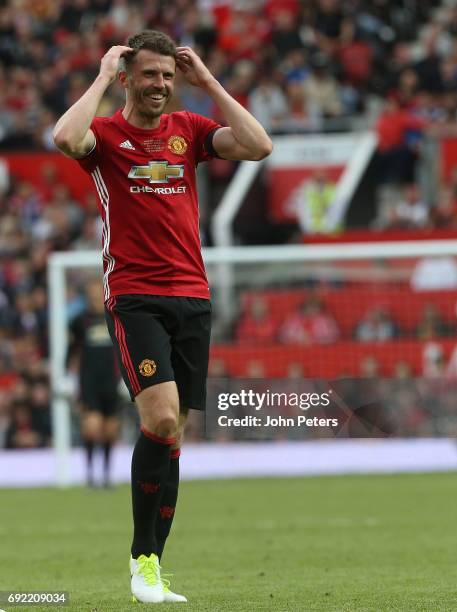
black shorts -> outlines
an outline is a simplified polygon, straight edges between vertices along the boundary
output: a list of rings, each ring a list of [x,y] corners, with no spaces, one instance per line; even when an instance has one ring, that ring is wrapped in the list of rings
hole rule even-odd
[[[180,403],[182,407],[204,410],[206,398],[206,381],[208,366],[211,325],[211,302],[205,299],[182,297],[132,294],[113,297],[106,302],[105,309],[108,328],[115,347],[124,380],[129,390],[132,400],[144,389],[162,382],[175,381],[178,389]]]
[[[116,388],[100,388],[100,384],[97,385],[95,381],[86,381],[82,381],[80,388],[80,399],[84,406],[88,412],[97,412],[101,414],[105,417],[111,417],[117,415],[119,404],[119,397]]]

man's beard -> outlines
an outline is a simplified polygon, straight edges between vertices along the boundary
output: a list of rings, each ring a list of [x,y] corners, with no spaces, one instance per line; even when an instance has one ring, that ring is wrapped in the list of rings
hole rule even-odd
[[[140,115],[146,119],[155,119],[159,117],[163,114],[164,109],[168,100],[168,96],[166,93],[164,100],[161,102],[160,106],[154,107],[150,102],[145,96],[145,92],[140,90],[133,90],[133,97],[135,102],[135,106],[138,113]],[[149,95],[154,92],[149,92],[148,96]]]

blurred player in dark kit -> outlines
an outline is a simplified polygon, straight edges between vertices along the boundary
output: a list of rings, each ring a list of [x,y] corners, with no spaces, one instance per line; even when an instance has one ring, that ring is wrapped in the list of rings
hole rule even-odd
[[[106,323],[103,296],[103,288],[99,279],[93,279],[86,285],[87,309],[73,320],[70,328],[71,338],[69,352],[69,360],[72,367],[76,367],[79,374],[79,388],[82,411],[82,431],[87,457],[87,484],[94,487],[93,460],[94,450],[97,445],[102,448],[104,461],[103,483],[107,488],[110,483],[110,462],[112,446],[116,439],[119,427],[118,411],[119,403],[118,389],[120,375],[115,357],[115,353]]]

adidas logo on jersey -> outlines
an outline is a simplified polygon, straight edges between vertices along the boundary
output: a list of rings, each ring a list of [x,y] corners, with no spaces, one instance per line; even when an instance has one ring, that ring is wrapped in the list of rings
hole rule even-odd
[[[119,147],[131,150],[135,150],[135,148],[129,140],[127,140],[123,142],[119,145]]]

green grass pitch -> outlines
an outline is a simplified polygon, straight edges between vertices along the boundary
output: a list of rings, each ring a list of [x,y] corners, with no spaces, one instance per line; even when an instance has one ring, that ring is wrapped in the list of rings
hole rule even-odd
[[[190,612],[244,611],[305,612],[313,610],[332,611],[457,611],[457,476],[453,473],[444,474],[237,480],[183,483],[173,532],[163,560],[164,570],[174,572],[173,587],[188,596],[189,605],[181,604]],[[128,567],[130,531],[130,500],[127,486],[110,491],[91,491],[77,487],[64,492],[52,490],[0,490],[0,590],[69,590],[71,605],[61,608],[31,606],[23,608],[0,605],[4,610],[118,612],[147,609],[169,610],[173,603],[149,606],[130,603]]]

